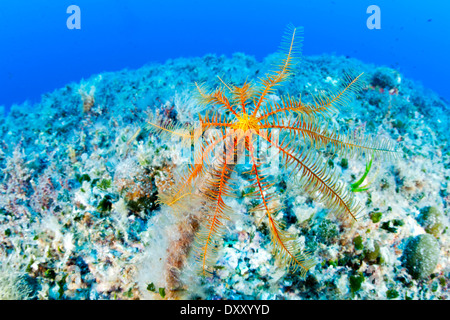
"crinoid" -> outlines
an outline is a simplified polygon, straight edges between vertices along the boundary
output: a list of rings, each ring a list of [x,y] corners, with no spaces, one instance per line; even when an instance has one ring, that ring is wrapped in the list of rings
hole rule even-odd
[[[322,203],[337,215],[344,215],[356,219],[362,208],[356,201],[352,192],[338,179],[338,175],[326,162],[320,151],[325,149],[344,157],[367,155],[390,157],[397,153],[395,145],[389,141],[352,134],[341,134],[331,127],[331,118],[338,108],[347,104],[354,93],[362,87],[362,74],[345,74],[340,86],[334,91],[317,95],[308,103],[291,96],[274,99],[277,88],[291,76],[301,40],[301,28],[290,27],[282,44],[282,57],[274,70],[255,83],[246,81],[241,87],[228,83],[219,78],[217,87],[212,89],[196,84],[199,101],[210,109],[199,117],[199,125],[194,128],[153,120],[149,120],[149,128],[158,133],[176,136],[189,148],[195,146],[193,160],[167,191],[160,195],[159,201],[187,217],[179,228],[182,233],[169,248],[169,277],[174,281],[183,265],[191,241],[195,242],[195,252],[204,273],[208,271],[210,258],[217,246],[216,242],[232,209],[226,204],[226,197],[233,196],[237,186],[233,184],[233,173],[239,164],[247,165],[248,171],[244,172],[250,182],[248,195],[256,199],[257,205],[250,210],[264,212],[265,223],[270,230],[275,254],[288,268],[297,269],[302,277],[314,265],[314,261],[308,252],[301,250],[295,236],[285,231],[281,222],[276,219],[277,213],[283,209],[273,187],[276,182],[270,170],[279,163],[270,161],[276,155],[286,173],[294,177],[301,188],[314,199]]]

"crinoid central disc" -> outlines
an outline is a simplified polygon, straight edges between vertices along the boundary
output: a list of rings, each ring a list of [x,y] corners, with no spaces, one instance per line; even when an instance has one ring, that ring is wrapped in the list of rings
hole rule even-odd
[[[258,128],[258,122],[256,118],[246,113],[242,113],[237,116],[237,120],[234,125],[234,128],[246,131],[251,129],[256,131]]]

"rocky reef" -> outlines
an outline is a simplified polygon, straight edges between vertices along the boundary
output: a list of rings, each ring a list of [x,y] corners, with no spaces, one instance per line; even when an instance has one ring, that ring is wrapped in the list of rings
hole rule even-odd
[[[169,240],[177,237],[176,220],[181,219],[157,201],[157,195],[166,188],[179,155],[172,144],[147,131],[146,123],[150,115],[157,115],[181,123],[193,123],[205,108],[195,103],[193,83],[214,83],[219,75],[226,75],[228,82],[239,83],[256,79],[269,69],[276,55],[268,56],[262,63],[242,53],[230,57],[210,55],[199,58],[170,60],[163,64],[148,65],[139,69],[100,74],[43,95],[40,103],[16,105],[0,121],[0,299],[166,299],[165,267]],[[315,257],[318,263],[301,279],[273,261],[267,227],[254,222],[259,218],[248,213],[252,203],[242,193],[226,201],[235,214],[220,245],[214,273],[206,278],[199,275],[194,268],[185,268],[182,277],[186,285],[183,298],[226,299],[449,299],[450,254],[449,223],[450,191],[449,102],[390,68],[368,65],[351,58],[323,55],[303,58],[290,82],[279,88],[279,94],[301,95],[306,102],[315,93],[335,87],[344,71],[353,70],[364,72],[366,84],[351,103],[334,119],[334,125],[345,131],[360,131],[389,138],[401,144],[402,155],[396,160],[380,162],[375,159],[364,183],[366,188],[354,193],[365,208],[364,214],[354,224],[346,224],[333,217],[327,209],[315,203],[281,173],[275,190],[281,197],[285,208],[278,217]],[[365,173],[365,159],[355,161],[324,152],[328,164],[341,172],[343,181],[352,184]],[[249,184],[241,174],[235,180],[243,187]]]

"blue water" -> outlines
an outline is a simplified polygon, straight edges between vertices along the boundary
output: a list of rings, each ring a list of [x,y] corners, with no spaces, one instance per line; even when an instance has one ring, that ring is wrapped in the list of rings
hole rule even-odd
[[[243,52],[261,59],[276,50],[286,25],[290,23],[305,27],[304,55],[332,53],[354,57],[366,62],[393,67],[401,71],[403,75],[416,80],[450,100],[450,91],[447,78],[450,73],[450,41],[447,33],[450,29],[450,1],[386,1],[370,0],[339,1],[321,0],[310,1],[294,0],[231,0],[223,1],[201,0],[134,0],[130,1],[108,0],[2,0],[0,11],[0,104],[9,109],[10,105],[28,100],[32,103],[39,101],[41,94],[104,71],[117,71],[125,68],[134,69],[151,62],[163,62],[170,58],[200,56],[210,53],[230,55],[235,52]],[[365,24],[369,16],[366,12],[367,6],[377,4],[381,10],[381,30],[369,30]],[[69,30],[65,24],[69,16],[65,9],[73,4],[81,8],[81,30]]]

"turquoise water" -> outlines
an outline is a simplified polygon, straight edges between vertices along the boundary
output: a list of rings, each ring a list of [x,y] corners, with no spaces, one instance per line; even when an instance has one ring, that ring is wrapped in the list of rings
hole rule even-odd
[[[97,73],[108,71],[116,71],[126,68],[135,69],[151,62],[164,62],[170,58],[202,56],[209,53],[230,55],[236,51],[254,56],[259,60],[272,53],[279,43],[279,37],[288,23],[305,27],[305,55],[332,53],[358,58],[364,62],[394,67],[405,75],[422,83],[444,97],[450,99],[447,76],[450,72],[450,65],[446,59],[450,54],[450,44],[446,31],[450,30],[450,23],[446,15],[450,10],[450,4],[446,1],[332,1],[328,0],[312,1],[291,1],[249,0],[209,1],[205,0],[189,1],[174,0],[164,1],[106,1],[26,0],[16,1],[3,1],[0,10],[0,85],[1,89],[0,104],[9,109],[10,105],[28,100],[34,103],[39,101],[41,94]],[[366,11],[371,4],[378,5],[381,11],[381,30],[369,30],[365,24],[369,16]],[[77,5],[81,11],[81,29],[69,30],[65,24],[70,15],[66,11],[70,5]]]

